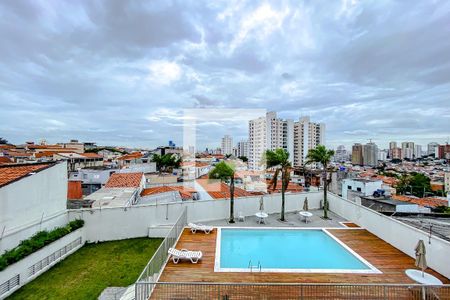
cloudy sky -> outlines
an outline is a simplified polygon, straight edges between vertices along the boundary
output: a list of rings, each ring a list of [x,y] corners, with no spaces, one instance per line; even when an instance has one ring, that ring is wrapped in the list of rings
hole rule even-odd
[[[59,1],[14,1],[0,1],[0,135],[15,143],[44,139],[50,142],[64,141],[72,138],[99,143],[150,147],[165,144],[170,140],[183,144],[183,109],[222,109],[251,109],[276,110],[281,117],[297,119],[302,115],[308,115],[317,122],[325,122],[327,126],[327,144],[332,147],[373,140],[383,148],[389,140],[409,140],[424,144],[431,141],[444,142],[450,137],[450,1],[345,1],[313,0],[273,1]],[[225,118],[198,120],[201,145],[218,146],[220,135],[231,134],[238,140],[247,134],[246,113],[240,118]]]

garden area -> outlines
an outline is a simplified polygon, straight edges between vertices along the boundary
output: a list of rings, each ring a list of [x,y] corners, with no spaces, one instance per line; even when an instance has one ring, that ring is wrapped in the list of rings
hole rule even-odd
[[[17,291],[7,299],[96,299],[106,287],[125,287],[134,283],[162,241],[162,239],[137,238],[124,240],[108,242],[87,244],[70,256],[56,265],[48,271]]]

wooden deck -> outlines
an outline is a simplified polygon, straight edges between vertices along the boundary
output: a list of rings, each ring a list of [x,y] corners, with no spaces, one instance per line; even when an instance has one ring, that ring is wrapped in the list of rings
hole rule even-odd
[[[185,229],[176,247],[203,251],[204,257],[197,265],[189,262],[183,262],[176,265],[170,260],[161,275],[159,282],[245,283],[352,283],[356,284],[373,283],[383,284],[390,283],[414,284],[404,273],[405,269],[414,268],[414,260],[399,250],[363,229],[344,228],[346,229],[330,229],[329,232],[339,239],[374,266],[382,272],[382,274],[364,274],[298,273],[272,273],[266,272],[260,273],[214,272],[214,264],[216,244],[216,229],[209,235],[200,233],[192,234],[189,230]],[[267,299],[291,299],[287,297],[281,297],[282,293],[277,286]],[[412,299],[410,290],[397,293],[398,298]],[[158,299],[158,292],[166,294],[169,287],[158,286],[155,290],[154,295]],[[428,268],[427,272],[431,273],[445,283],[450,283],[448,279]],[[183,299],[208,299],[206,298],[191,296]],[[252,297],[245,298],[239,297],[235,299],[260,299]],[[241,294],[250,295],[250,289]],[[161,299],[179,299],[175,297],[171,298],[161,297]],[[340,299],[334,296],[330,299]],[[321,297],[326,298],[322,293]],[[288,288],[283,288],[284,292]]]

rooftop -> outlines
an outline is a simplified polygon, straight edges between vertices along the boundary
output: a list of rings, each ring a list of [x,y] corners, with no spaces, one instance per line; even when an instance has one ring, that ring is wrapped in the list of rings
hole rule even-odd
[[[19,180],[25,177],[33,175],[37,172],[39,172],[50,167],[54,165],[54,163],[36,163],[32,164],[24,164],[2,165],[0,167],[0,188],[6,185]]]
[[[105,188],[136,188],[140,186],[143,174],[142,172],[137,172],[139,173],[115,173],[111,175],[105,186]]]
[[[158,186],[156,187],[152,187],[144,189],[141,193],[141,197],[152,195],[161,194],[159,193],[175,192],[179,192],[181,197],[183,200],[192,199],[193,197],[193,193],[196,193],[196,190],[192,188],[184,186]]]

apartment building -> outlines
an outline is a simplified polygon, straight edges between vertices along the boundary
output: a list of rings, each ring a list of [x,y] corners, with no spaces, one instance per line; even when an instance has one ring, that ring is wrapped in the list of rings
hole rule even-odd
[[[363,146],[363,161],[364,165],[369,166],[376,166],[378,162],[378,148],[376,144],[372,142],[369,142]]]
[[[267,149],[272,150],[279,148],[284,149],[290,153],[290,159],[293,166],[301,166],[304,162],[309,149],[315,148],[318,144],[324,144],[325,134],[325,124],[321,123],[315,123],[311,122],[309,117],[302,117],[296,122],[290,119],[283,119],[277,118],[276,112],[269,112],[263,117],[249,121],[249,167],[252,169],[258,169],[262,168],[261,161],[263,154]]]
[[[231,136],[227,135],[225,135],[221,140],[221,154],[226,155],[234,154],[233,153],[233,140]]]
[[[363,145],[359,143],[355,143],[352,147],[352,164],[355,165],[362,165],[364,164],[363,159]]]
[[[249,144],[248,140],[242,140],[237,143],[236,152],[236,156],[244,156],[248,158],[249,156]]]
[[[402,142],[402,158],[410,159],[414,159],[415,157],[415,149],[414,142]]]

